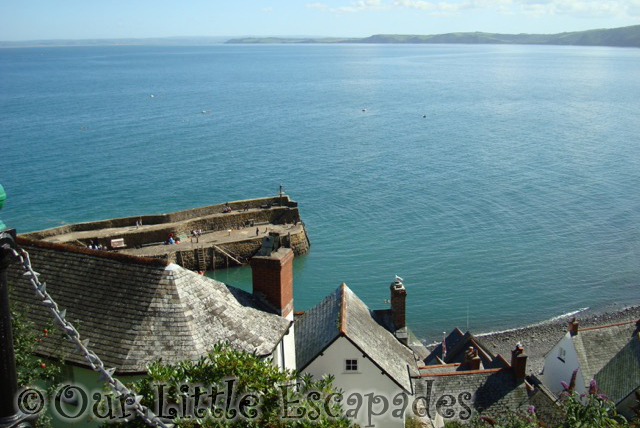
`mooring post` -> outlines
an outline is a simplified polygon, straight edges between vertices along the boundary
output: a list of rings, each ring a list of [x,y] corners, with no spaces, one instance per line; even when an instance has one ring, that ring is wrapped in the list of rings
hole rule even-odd
[[[12,332],[7,275],[7,268],[15,258],[12,251],[16,249],[16,229],[8,229],[0,219],[0,428],[28,428],[32,427],[25,414],[16,409],[15,403],[18,390],[16,366]],[[7,196],[0,184],[0,210]]]

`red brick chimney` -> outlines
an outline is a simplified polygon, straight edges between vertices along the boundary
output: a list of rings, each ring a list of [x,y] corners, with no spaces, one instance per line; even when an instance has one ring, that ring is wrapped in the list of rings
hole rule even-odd
[[[406,327],[406,290],[402,281],[397,275],[396,278],[390,286],[391,296],[391,303],[392,319],[395,329],[398,330]]]
[[[579,323],[574,316],[570,322],[569,320],[568,326],[568,330],[571,336],[574,336],[578,334],[579,324]]]
[[[253,288],[253,293],[258,296],[265,298],[274,308],[278,314],[284,317],[288,317],[293,314],[293,272],[292,268],[294,255],[292,249],[282,247],[268,255],[258,256],[254,256],[251,260]]]
[[[524,354],[524,348],[519,342],[515,348],[512,352],[511,364],[516,380],[523,380],[526,376],[526,369],[527,355]]]
[[[480,368],[481,360],[478,354],[478,350],[472,346],[469,346],[465,352],[465,358],[464,362],[466,366],[467,370],[479,370]]]

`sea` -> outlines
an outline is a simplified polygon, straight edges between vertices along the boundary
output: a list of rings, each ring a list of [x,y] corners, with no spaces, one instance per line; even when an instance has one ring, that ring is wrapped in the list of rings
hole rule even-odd
[[[389,308],[389,285],[398,274],[407,286],[407,318],[412,331],[428,342],[457,326],[478,333],[528,325],[589,308],[607,310],[640,303],[640,50],[627,48],[495,45],[219,45],[194,47],[122,46],[0,49],[0,180],[8,196],[0,218],[21,233],[68,223],[142,214],[161,213],[238,199],[275,195],[280,185],[299,205],[312,245],[309,253],[294,260],[295,309],[309,309],[344,282],[372,309]],[[242,267],[209,274],[226,283],[250,289],[251,269]]]

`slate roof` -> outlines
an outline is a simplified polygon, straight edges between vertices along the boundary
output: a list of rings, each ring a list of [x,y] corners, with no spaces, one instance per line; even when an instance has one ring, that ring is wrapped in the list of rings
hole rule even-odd
[[[411,384],[409,376],[417,374],[417,366],[413,352],[407,347],[401,343],[384,327],[377,322],[372,312],[355,294],[345,283],[308,311],[296,321],[296,360],[298,369],[302,371],[322,352],[334,342],[338,337],[345,337],[370,358],[383,371],[396,383],[406,391],[411,391]]]
[[[115,367],[119,373],[145,373],[147,363],[158,358],[170,363],[185,359],[196,359],[205,354],[217,343],[228,340],[234,348],[266,355],[271,353],[291,325],[289,320],[265,311],[265,304],[248,293],[160,260],[147,259],[36,241],[19,239],[19,244],[29,252],[33,268],[47,285],[47,290],[62,310],[67,308],[67,317],[76,327],[83,338],[90,338],[89,347],[110,367]],[[14,262],[7,271],[12,300],[25,306],[39,330],[50,321],[49,312],[37,301],[31,286],[22,276],[21,266]],[[62,350],[68,362],[86,366],[83,356],[64,340]],[[49,338],[42,343],[37,352],[45,356],[60,356],[56,341]]]
[[[586,385],[618,351],[624,347],[632,336],[636,326],[631,322],[616,325],[585,328],[580,328],[578,334],[572,337],[579,361],[581,370],[586,380]]]
[[[460,329],[456,327],[452,331],[445,339],[446,349],[446,355],[443,359],[443,352],[442,343],[438,344],[424,360],[425,364],[430,365],[437,364],[441,361],[448,363],[460,363],[464,362],[466,349],[471,345],[478,350],[484,368],[492,368],[501,367],[504,365],[502,360],[492,353],[488,346],[485,345],[481,339],[469,332],[463,333]]]
[[[595,378],[600,389],[605,392],[614,402],[618,402],[640,386],[640,341],[635,323],[631,321],[607,326],[580,328],[578,334],[572,337],[573,343],[576,350],[585,385]]]
[[[508,365],[501,368],[474,370],[464,370],[463,365],[451,364],[420,367],[420,376],[412,378],[416,397],[430,397],[427,418],[438,426],[445,425],[442,416],[446,416],[446,421],[467,421],[477,414],[497,416],[506,411],[515,411],[526,412],[531,404],[535,407],[538,418],[550,426],[557,426],[564,417],[556,397],[534,376],[527,377],[526,382],[516,379],[513,372]],[[441,415],[437,413],[438,400],[445,395],[453,397],[455,401],[450,401],[451,406],[440,409]],[[427,402],[421,400],[422,407]]]
[[[429,355],[429,351],[422,342],[407,325],[404,329],[407,334],[407,345],[412,351],[417,360],[421,361]],[[373,310],[372,315],[375,320],[392,334],[396,331],[392,316],[392,309],[383,309],[381,310]]]
[[[606,392],[609,397],[616,403],[621,401],[634,391],[640,387],[640,339],[636,336],[629,341],[594,377],[600,389]]]
[[[461,396],[465,404],[472,407],[476,412],[487,414],[494,414],[507,410],[526,410],[530,404],[526,385],[523,381],[517,382],[510,369],[491,369],[465,372],[453,370],[447,374],[439,370],[431,375],[425,373],[421,376],[413,379],[416,397],[427,397],[430,388],[431,405],[430,414],[435,417],[435,404],[439,398],[447,394],[452,396],[459,400]],[[457,411],[452,420],[465,420],[465,416],[464,409],[459,402]]]

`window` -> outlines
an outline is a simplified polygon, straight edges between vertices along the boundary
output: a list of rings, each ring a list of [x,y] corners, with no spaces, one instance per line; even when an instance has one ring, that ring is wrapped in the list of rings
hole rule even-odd
[[[358,370],[358,360],[356,359],[349,359],[345,360],[345,371],[348,372],[357,372]]]
[[[564,348],[560,347],[558,353],[558,359],[564,363],[565,361],[566,354],[566,350]]]

